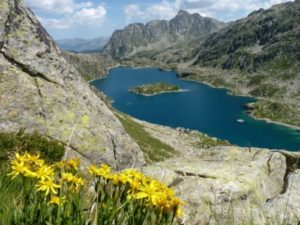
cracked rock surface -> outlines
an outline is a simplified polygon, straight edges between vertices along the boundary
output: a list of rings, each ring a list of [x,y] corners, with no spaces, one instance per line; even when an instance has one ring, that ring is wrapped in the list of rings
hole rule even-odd
[[[143,172],[164,182],[169,186],[174,188],[177,194],[186,204],[185,206],[186,216],[185,224],[276,224],[286,218],[285,211],[289,212],[289,218],[290,224],[297,224],[300,217],[299,206],[299,188],[300,174],[299,170],[287,174],[288,168],[286,157],[283,153],[263,149],[231,147],[215,147],[205,150],[199,150],[197,155],[175,158],[143,168]]]
[[[70,146],[77,154],[94,162],[105,162],[118,168],[122,168],[134,165],[139,166],[145,163],[143,154],[137,144],[131,139],[122,126],[110,110],[78,73],[60,54],[59,48],[41,25],[30,10],[25,8],[23,0],[0,0],[0,107],[0,128],[2,132],[14,132],[25,128],[27,133],[37,131],[44,134],[50,138],[55,139],[67,144],[71,136]]]

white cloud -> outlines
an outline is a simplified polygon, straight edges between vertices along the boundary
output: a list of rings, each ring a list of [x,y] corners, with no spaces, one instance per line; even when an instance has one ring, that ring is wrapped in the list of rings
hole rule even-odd
[[[148,18],[165,19],[169,19],[173,17],[178,11],[179,8],[177,7],[176,2],[172,3],[168,1],[163,1],[159,4],[154,4],[147,8],[145,12]]]
[[[93,6],[93,3],[89,1],[84,2],[80,3],[75,3],[74,0],[26,0],[27,6],[35,10],[46,12],[59,13],[73,13],[74,11],[82,8],[91,7]]]
[[[102,5],[95,6],[92,2],[88,1],[77,3],[73,0],[26,0],[27,6],[33,9],[34,11],[43,15],[48,14],[52,15],[52,17],[46,17],[42,16],[38,17],[38,18],[44,26],[48,28],[63,29],[67,29],[77,25],[93,26],[97,26],[101,25],[106,18],[106,8]]]
[[[139,5],[135,4],[132,4],[125,6],[124,11],[127,23],[131,22],[133,18],[142,18],[146,15],[145,14],[141,9]]]
[[[79,11],[76,12],[72,17],[73,22],[78,24],[89,25],[99,25],[105,20],[106,14],[106,10],[103,6],[99,6],[96,8],[84,8]]]
[[[184,0],[186,1],[182,1],[181,7],[185,9],[196,9],[209,7],[211,5],[216,1],[212,0]]]
[[[242,15],[240,14],[246,15],[252,11],[261,8],[267,8],[275,4],[277,4],[290,1],[290,0],[228,0],[163,0],[159,3],[156,3],[146,7],[142,10],[143,6],[137,4],[129,5],[125,8],[124,12],[125,16],[131,20],[135,20],[148,21],[152,19],[170,19],[176,15],[179,9],[184,9],[192,13],[197,12],[204,16],[209,16],[221,19],[227,19],[227,17],[234,17],[235,14]]]

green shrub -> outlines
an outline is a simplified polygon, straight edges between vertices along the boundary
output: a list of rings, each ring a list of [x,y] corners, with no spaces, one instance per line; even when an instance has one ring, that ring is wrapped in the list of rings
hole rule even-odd
[[[1,164],[7,161],[11,155],[15,152],[19,152],[21,153],[26,151],[30,153],[40,153],[43,158],[48,162],[53,162],[61,160],[64,154],[64,145],[59,142],[55,140],[51,140],[48,138],[36,132],[32,133],[26,133],[22,130],[17,133],[3,133],[5,132],[0,133],[0,162]]]

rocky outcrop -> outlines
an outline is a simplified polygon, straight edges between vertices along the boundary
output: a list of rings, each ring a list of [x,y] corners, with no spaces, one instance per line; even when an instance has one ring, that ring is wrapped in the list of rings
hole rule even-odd
[[[291,220],[295,221],[300,215],[298,208],[299,190],[298,192],[299,171],[289,174],[288,179],[284,179],[287,174],[287,161],[284,153],[258,149],[246,149],[235,147],[215,147],[207,150],[198,151],[198,155],[177,158],[158,163],[149,167],[143,168],[143,172],[149,175],[165,182],[168,186],[173,187],[182,200],[186,203],[185,208],[186,213],[185,224],[276,224],[283,219],[286,212],[288,212]],[[282,210],[285,206],[287,210]]]
[[[142,52],[148,52],[152,54],[155,52],[160,52],[163,50],[182,42],[186,42],[197,38],[198,39],[204,38],[207,34],[211,33],[225,26],[225,24],[211,18],[203,17],[197,13],[193,14],[189,14],[187,11],[180,10],[175,18],[169,21],[163,20],[155,20],[145,24],[138,23],[129,25],[122,30],[115,31],[105,47],[104,46],[103,52],[110,55],[116,59],[119,59],[128,57],[132,57]]]
[[[278,220],[282,221],[286,221],[286,224],[299,224],[300,208],[300,192],[299,188],[300,182],[300,170],[298,169],[292,173],[291,172],[287,178],[287,185],[286,189],[282,195],[267,202],[266,206],[266,210],[269,212],[269,216],[274,218],[278,218]]]
[[[22,0],[1,0],[0,5],[0,122],[1,132],[14,132],[24,128],[28,132],[38,131],[52,139],[56,139],[69,146],[80,155],[95,162],[106,162],[118,168],[122,168],[133,165],[138,166],[144,163],[143,154],[137,144],[130,138],[114,115],[110,110],[78,73],[60,54],[60,50],[29,9],[25,9]]]

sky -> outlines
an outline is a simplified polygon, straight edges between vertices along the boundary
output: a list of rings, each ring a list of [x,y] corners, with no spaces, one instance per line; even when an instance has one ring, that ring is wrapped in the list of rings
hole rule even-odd
[[[268,8],[275,4],[286,2],[289,0],[141,0],[50,0],[25,0],[27,7],[31,8],[37,16],[41,23],[45,26],[47,30],[55,39],[70,38],[82,38],[86,39],[104,36],[110,37],[114,30],[122,28],[131,23],[138,22],[145,23],[151,20],[158,19],[170,19],[174,17],[181,8],[191,13],[198,13],[204,16],[212,17],[221,21],[227,22],[241,18],[248,15],[252,11],[262,8]]]

